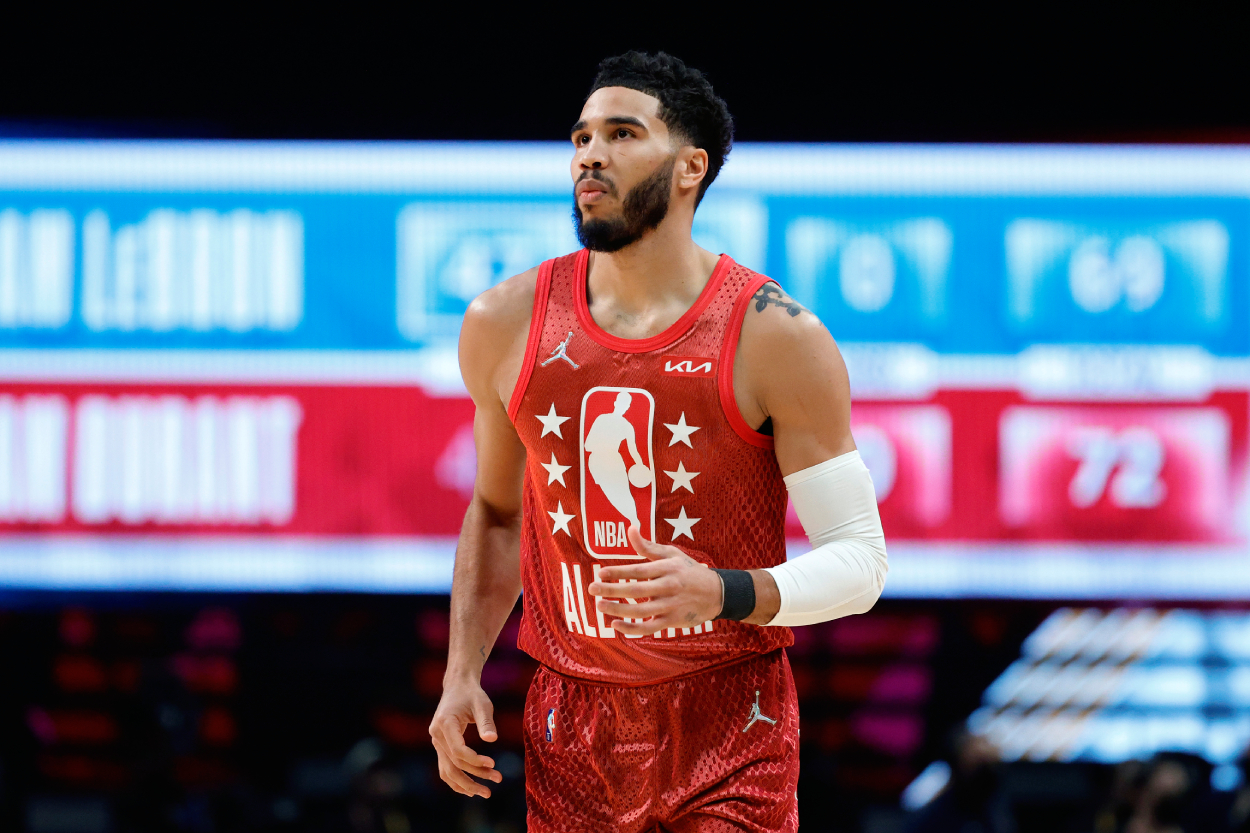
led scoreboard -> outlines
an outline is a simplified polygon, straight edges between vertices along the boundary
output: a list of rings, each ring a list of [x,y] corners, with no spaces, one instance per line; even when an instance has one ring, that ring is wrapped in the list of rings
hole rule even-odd
[[[474,484],[473,407],[459,380],[454,343],[468,302],[498,281],[575,247],[565,146],[541,144],[168,143],[0,142],[0,588],[446,591],[459,522]],[[872,473],[892,555],[887,595],[1220,600],[1250,596],[1250,419],[1250,151],[1236,148],[739,146],[696,215],[695,239],[773,277],[826,322],[848,360],[854,399],[852,431]],[[806,547],[793,514],[787,526],[796,554]]]

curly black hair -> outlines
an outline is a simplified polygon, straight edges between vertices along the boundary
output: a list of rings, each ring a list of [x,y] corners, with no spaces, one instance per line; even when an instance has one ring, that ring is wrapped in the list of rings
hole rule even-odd
[[[718,174],[731,150],[733,139],[733,120],[724,100],[716,95],[710,83],[699,70],[687,66],[683,61],[662,51],[653,55],[637,51],[631,51],[601,61],[589,94],[605,87],[617,86],[637,90],[660,100],[658,116],[674,134],[682,140],[706,151],[708,155],[708,171],[700,185],[696,206]]]

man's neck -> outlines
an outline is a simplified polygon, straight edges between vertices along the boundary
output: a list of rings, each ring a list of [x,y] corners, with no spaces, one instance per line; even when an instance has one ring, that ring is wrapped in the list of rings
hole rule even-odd
[[[691,239],[689,225],[665,222],[635,243],[615,253],[591,253],[587,286],[592,315],[602,328],[615,335],[628,338],[642,338],[662,332],[694,304],[713,272],[718,256],[701,248]]]

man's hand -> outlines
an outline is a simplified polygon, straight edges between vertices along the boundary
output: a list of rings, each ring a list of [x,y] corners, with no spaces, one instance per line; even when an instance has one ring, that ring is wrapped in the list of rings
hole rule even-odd
[[[464,743],[464,731],[469,723],[475,723],[482,741],[493,742],[498,738],[493,719],[493,706],[488,696],[476,683],[465,682],[454,685],[444,684],[444,691],[429,729],[438,757],[440,777],[456,791],[469,796],[489,797],[491,792],[489,788],[472,780],[469,775],[499,783],[503,779],[491,758],[477,754]]]
[[[705,565],[695,560],[674,546],[656,544],[643,539],[637,526],[630,525],[627,535],[631,544],[647,561],[626,566],[600,568],[598,579],[589,585],[588,591],[595,596],[597,609],[605,615],[621,617],[610,622],[613,628],[626,635],[639,636],[652,634],[664,628],[689,628],[715,618],[721,611],[723,604],[723,587],[720,577]],[[608,599],[648,600],[639,602],[608,601]],[[625,618],[645,621],[630,624]]]

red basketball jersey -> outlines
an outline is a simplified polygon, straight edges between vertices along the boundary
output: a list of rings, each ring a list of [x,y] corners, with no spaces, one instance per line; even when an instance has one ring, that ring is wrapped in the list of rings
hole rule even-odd
[[[588,253],[584,250],[541,265],[525,359],[508,411],[527,450],[521,541],[521,571],[525,601],[518,646],[548,667],[572,677],[623,685],[655,683],[792,644],[790,630],[721,620],[635,638],[615,632],[586,589],[602,565],[627,564],[639,558],[625,538],[626,527],[637,522],[644,538],[678,547],[700,562],[720,568],[756,569],[784,563],[786,490],[773,452],[772,438],[750,429],[738,412],[732,388],[734,350],[748,304],[766,279],[722,256],[696,303],[667,331],[646,339],[621,339],[602,330],[589,315],[586,285]]]

